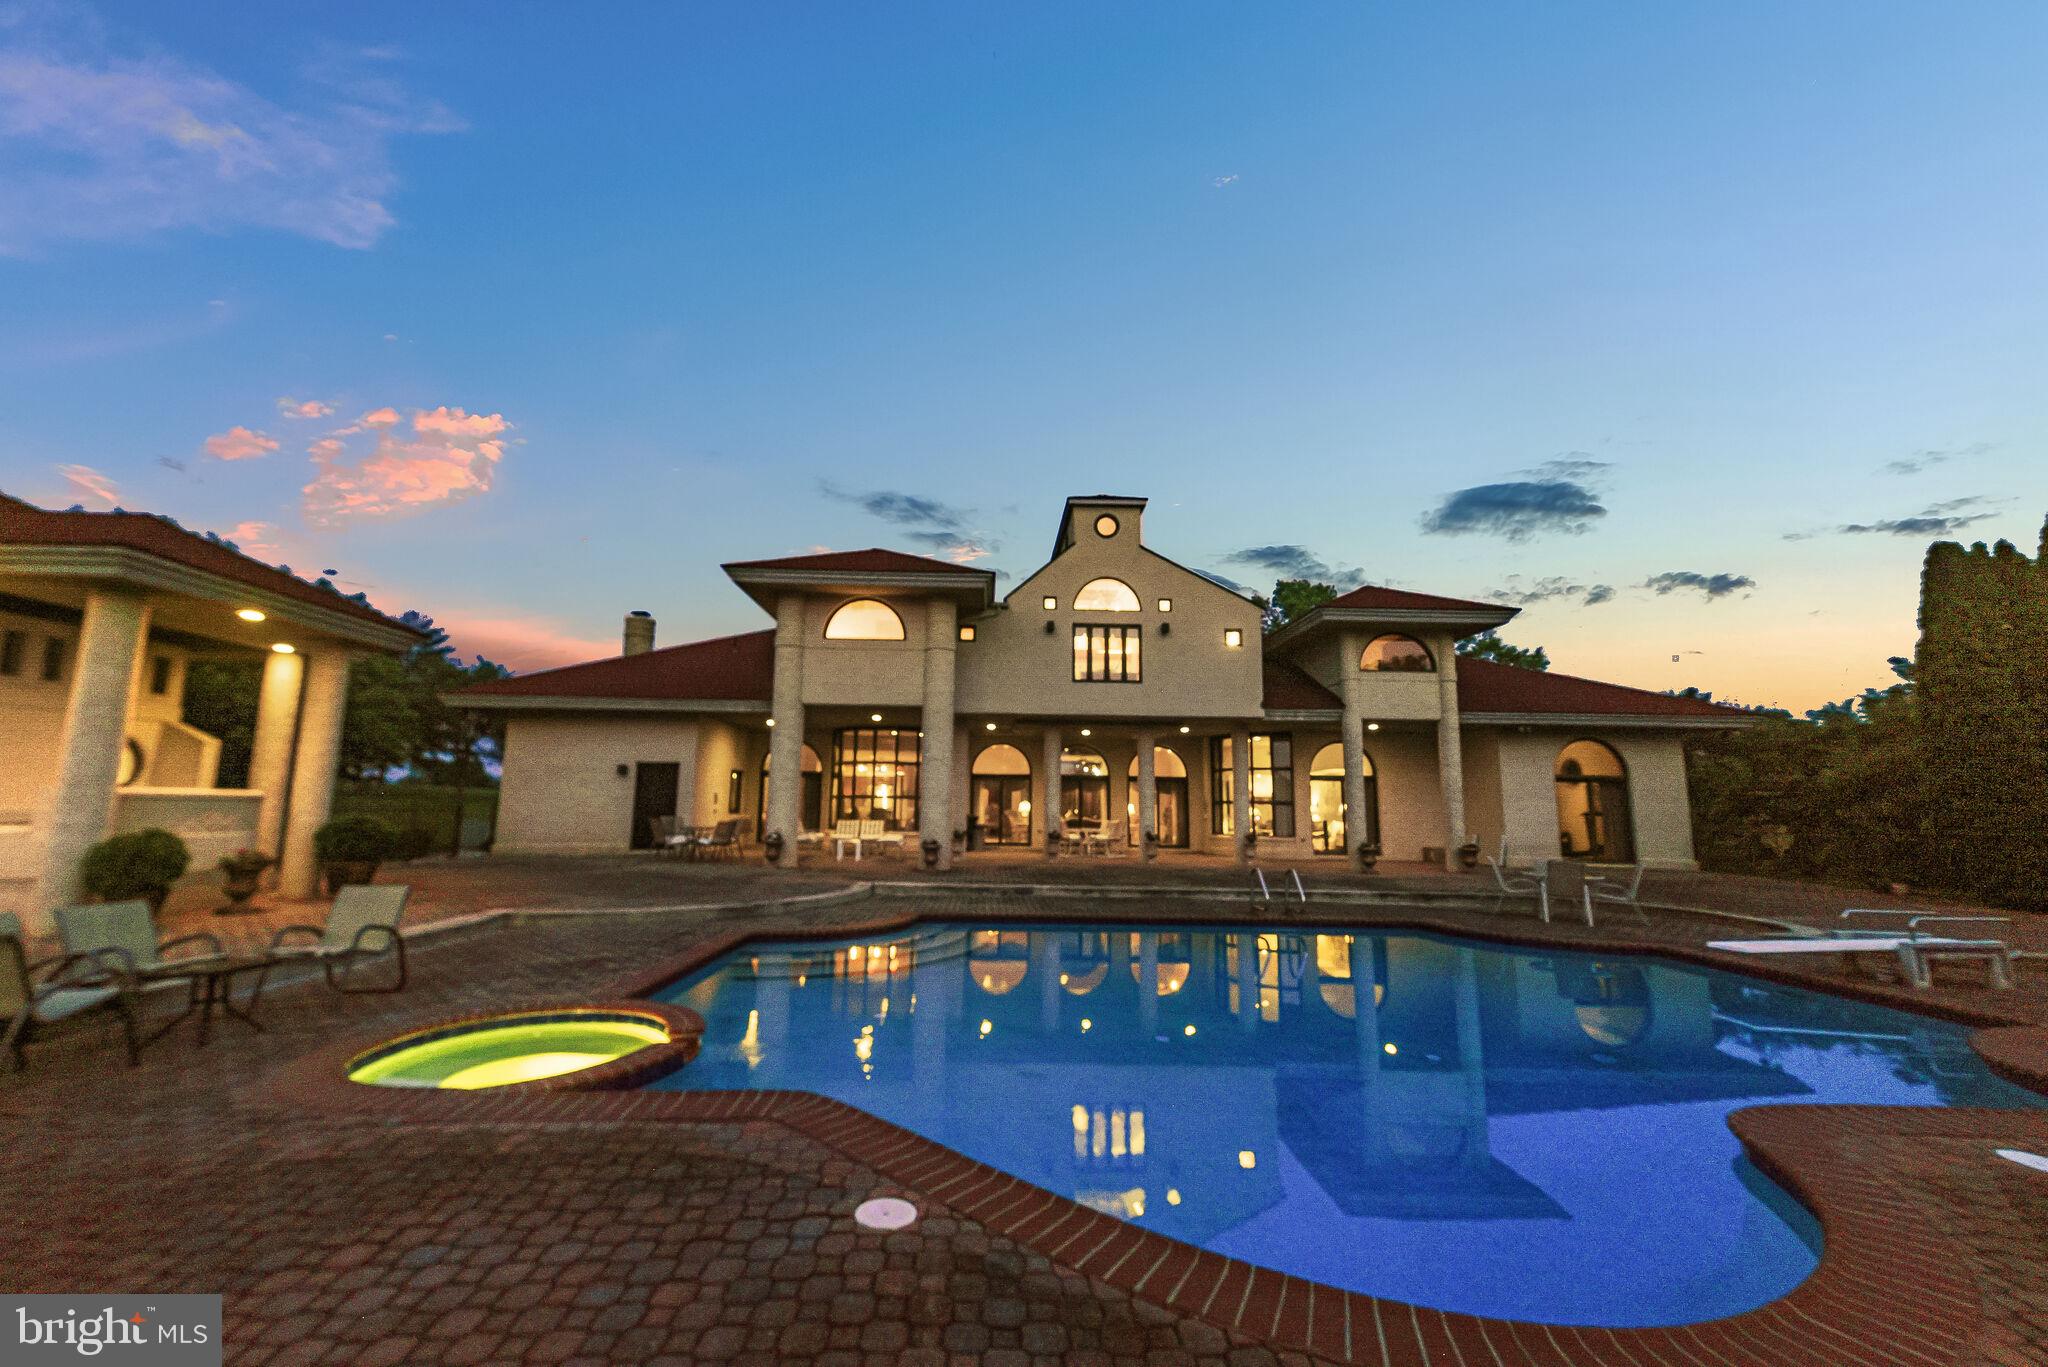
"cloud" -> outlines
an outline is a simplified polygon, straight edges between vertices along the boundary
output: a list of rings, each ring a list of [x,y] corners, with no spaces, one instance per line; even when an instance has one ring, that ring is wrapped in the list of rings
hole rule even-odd
[[[1979,441],[1960,446],[1947,448],[1931,448],[1915,451],[1906,457],[1886,462],[1879,467],[1881,473],[1902,476],[1917,474],[1933,466],[1943,464],[1955,459],[1966,459],[1984,455],[1996,448],[1994,443]]]
[[[279,413],[284,417],[300,420],[317,419],[331,416],[335,411],[332,405],[318,400],[310,400],[300,401],[287,396],[279,398],[276,402]]]
[[[1612,586],[1604,584],[1585,585],[1562,576],[1549,576],[1525,583],[1520,575],[1509,575],[1505,587],[1491,591],[1489,596],[1496,601],[1524,607],[1547,601],[1572,598],[1578,598],[1583,606],[1593,606],[1612,601],[1615,592]]]
[[[1363,569],[1329,563],[1305,547],[1297,544],[1272,544],[1233,551],[1223,557],[1226,563],[1250,565],[1272,572],[1278,579],[1299,579],[1330,584],[1341,592],[1356,588],[1368,581]]]
[[[1600,480],[1606,471],[1612,468],[1612,463],[1596,459],[1587,451],[1569,451],[1530,469],[1513,472],[1539,480],[1571,480],[1591,483]]]
[[[522,616],[501,611],[471,615],[459,612],[438,615],[438,624],[446,629],[459,656],[484,657],[520,672],[557,667],[618,654],[619,644],[616,639],[600,640],[581,637],[542,618]]]
[[[225,533],[219,534],[221,539],[232,544],[233,548],[251,557],[270,562],[286,558],[286,552],[280,538],[279,529],[273,524],[257,520],[245,520],[234,525]]]
[[[1589,530],[1596,520],[1608,514],[1591,489],[1577,479],[1545,478],[1474,486],[1448,494],[1439,507],[1421,519],[1424,533],[1438,535],[1487,534],[1520,543],[1543,531],[1578,535]]]
[[[398,135],[453,132],[461,123],[441,105],[409,95],[389,74],[390,60],[369,51],[334,52],[294,73],[266,73],[266,94],[173,53],[156,50],[83,18],[31,19],[12,7],[0,16],[0,184],[0,254],[20,254],[68,240],[131,240],[174,229],[219,232],[251,227],[288,232],[347,248],[370,247],[395,222],[387,203],[397,186],[388,149]]]
[[[509,423],[499,414],[476,414],[445,406],[413,412],[408,433],[394,409],[380,409],[311,443],[308,448],[318,474],[302,490],[305,517],[315,525],[334,525],[359,518],[385,518],[418,512],[434,506],[462,501],[489,491],[503,455]]]
[[[1726,572],[1709,575],[1693,571],[1674,571],[1652,575],[1643,585],[1662,596],[1679,591],[1697,590],[1710,601],[1725,597],[1740,590],[1756,588],[1756,581],[1749,576]]]
[[[1799,531],[1784,533],[1782,538],[1789,541],[1804,541],[1828,533],[1851,535],[1890,535],[1916,537],[1951,535],[1994,516],[1988,505],[1995,501],[1979,494],[1930,504],[1917,513],[1899,517],[1838,525],[1821,531]]]
[[[1240,175],[1233,173],[1212,179],[1212,187],[1221,189],[1240,180]]]
[[[850,491],[829,481],[820,481],[819,489],[828,499],[853,505],[879,519],[906,528],[901,538],[924,547],[933,554],[964,565],[984,558],[1000,550],[1000,542],[982,532],[969,530],[976,511],[917,495],[891,490]]]
[[[118,486],[110,477],[90,467],[76,464],[64,464],[56,467],[58,472],[71,487],[72,491],[82,501],[100,502],[110,508],[116,505],[118,497]]]
[[[185,461],[168,455],[164,455],[156,457],[156,463],[160,466],[181,473],[185,472],[188,468]]]
[[[215,458],[225,461],[237,461],[261,457],[278,449],[280,442],[266,434],[237,424],[224,432],[208,436],[203,443],[204,450]]]

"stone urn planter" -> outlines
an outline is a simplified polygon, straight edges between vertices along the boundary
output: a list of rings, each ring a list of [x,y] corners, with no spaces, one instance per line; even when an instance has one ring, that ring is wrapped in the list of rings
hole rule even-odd
[[[217,915],[245,914],[253,910],[248,904],[259,889],[261,875],[275,861],[259,851],[244,849],[220,859],[219,867],[223,874],[223,891],[228,899],[227,905],[215,910]]]
[[[1477,870],[1480,854],[1480,845],[1475,841],[1469,841],[1458,847],[1456,853],[1460,868],[1466,871]]]
[[[1381,854],[1380,845],[1363,841],[1357,848],[1356,852],[1359,870],[1364,873],[1373,873]]]

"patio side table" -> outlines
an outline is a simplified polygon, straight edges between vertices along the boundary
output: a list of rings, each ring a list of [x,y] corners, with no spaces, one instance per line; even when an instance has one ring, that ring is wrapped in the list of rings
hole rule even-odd
[[[238,1019],[259,1033],[265,1028],[254,1016],[268,972],[281,961],[272,955],[242,955],[213,956],[167,963],[136,974],[142,982],[185,980],[188,984],[187,1008],[148,1036],[148,1042],[160,1038],[196,1012],[198,1016],[196,1043],[202,1046],[209,1042],[212,1019],[217,1012]],[[237,1008],[231,995],[234,978],[251,972],[257,975],[244,1007]]]

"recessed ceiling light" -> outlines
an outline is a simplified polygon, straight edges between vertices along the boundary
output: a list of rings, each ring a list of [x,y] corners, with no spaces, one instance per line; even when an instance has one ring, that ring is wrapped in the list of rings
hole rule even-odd
[[[1365,729],[1370,732],[1376,732],[1381,728],[1378,722],[1368,722]]]
[[[993,722],[985,723],[985,729],[990,732],[997,730],[997,724]]]
[[[776,723],[774,718],[770,718],[766,720],[765,725],[770,728],[774,727]]]
[[[1183,725],[1179,727],[1179,734],[1189,734],[1191,729],[1188,725]]]
[[[258,623],[266,620],[266,614],[259,610],[251,608],[244,608],[236,611],[236,616],[242,620],[252,623]]]
[[[279,642],[273,644],[271,647],[272,652],[286,655],[295,653],[295,647],[289,643]]]
[[[1082,728],[1080,731],[1080,735],[1087,738],[1093,734],[1089,728]]]
[[[871,716],[871,722],[880,723],[883,719],[882,714],[878,713],[873,713]]]

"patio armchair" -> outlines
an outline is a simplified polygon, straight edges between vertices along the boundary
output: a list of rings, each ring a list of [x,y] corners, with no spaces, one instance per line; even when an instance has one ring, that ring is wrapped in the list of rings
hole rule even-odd
[[[1584,894],[1590,914],[1591,907],[1602,903],[1624,906],[1635,912],[1644,925],[1648,926],[1648,918],[1638,901],[1647,866],[1638,862],[1626,880],[1602,877],[1590,877],[1585,880]]]
[[[106,951],[61,955],[33,962],[28,961],[18,917],[0,912],[0,1020],[6,1021],[0,1040],[12,1054],[17,1072],[26,1068],[25,1044],[63,1022],[99,1013],[120,1017],[130,1067],[138,1064],[141,1050],[134,980],[120,956]]]
[[[122,959],[130,976],[141,976],[183,963],[226,957],[225,944],[213,933],[202,931],[158,941],[150,909],[144,901],[134,900],[114,903],[89,904],[56,909],[54,915],[62,945],[67,955],[85,955],[109,949]],[[202,946],[202,953],[171,957],[168,951],[194,944]]]
[[[1496,913],[1509,896],[1527,896],[1540,899],[1543,889],[1543,881],[1538,875],[1516,872],[1512,873],[1506,868],[1508,843],[1503,839],[1498,858],[1488,858],[1486,862],[1490,868],[1496,889],[1495,911]]]
[[[718,822],[706,833],[698,835],[694,840],[697,856],[738,854],[738,822],[735,818]]]
[[[865,845],[901,850],[904,844],[904,838],[901,832],[890,832],[882,819],[866,819],[859,823],[859,840]]]
[[[1102,856],[1119,855],[1123,852],[1126,826],[1123,821],[1117,821],[1083,831],[1083,847],[1086,852]]]
[[[408,980],[405,943],[398,926],[409,897],[410,886],[357,884],[344,886],[335,899],[324,927],[299,924],[280,928],[269,945],[270,955],[282,959],[305,959],[319,962],[329,987],[339,992],[384,993],[402,991]],[[356,962],[388,953],[396,954],[397,981],[386,987],[354,987],[348,983]],[[290,943],[294,937],[312,936],[311,944]]]
[[[650,817],[650,824],[653,848],[664,853],[678,851],[689,841],[689,835],[678,831],[676,819],[673,815]]]

